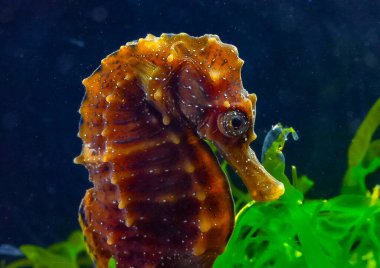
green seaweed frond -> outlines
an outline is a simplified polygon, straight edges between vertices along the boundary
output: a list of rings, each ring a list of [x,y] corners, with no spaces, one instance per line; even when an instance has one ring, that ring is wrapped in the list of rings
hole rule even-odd
[[[22,245],[20,248],[21,251],[26,257],[5,266],[5,268],[22,268],[26,267],[41,268],[67,268],[92,267],[92,262],[86,253],[86,249],[82,232],[78,230],[73,232],[66,241],[54,244],[46,248],[33,245]]]
[[[380,139],[372,140],[374,134],[380,125],[380,97],[370,110],[353,138],[348,151],[348,167],[343,180],[342,193],[347,194],[351,193],[356,194],[365,194],[367,190],[365,179],[368,175],[376,171],[380,166]]]
[[[263,165],[274,177],[283,182],[286,188],[285,194],[278,200],[266,203],[249,202],[241,209],[236,220],[236,225],[231,238],[224,253],[218,257],[214,265],[215,268],[224,267],[308,267],[312,268],[357,267],[375,268],[380,266],[380,202],[379,197],[380,187],[376,186],[370,194],[365,185],[366,176],[379,168],[380,146],[380,140],[372,141],[372,137],[380,123],[380,98],[370,111],[357,132],[348,153],[349,165],[343,181],[342,194],[328,200],[304,200],[303,194],[309,190],[313,184],[311,180],[305,176],[298,179],[296,168],[292,166],[292,184],[285,172],[285,158],[282,153],[287,135],[295,130],[291,128],[284,128],[280,125],[276,125],[269,134],[271,138],[269,146],[263,150],[264,154]]]

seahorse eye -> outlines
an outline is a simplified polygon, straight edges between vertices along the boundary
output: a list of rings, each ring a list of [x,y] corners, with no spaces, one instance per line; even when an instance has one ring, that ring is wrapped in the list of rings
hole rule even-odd
[[[241,136],[243,134],[248,130],[249,126],[249,122],[247,116],[242,112],[238,110],[230,110],[219,116],[218,121],[218,127],[221,132],[226,136],[233,137]]]

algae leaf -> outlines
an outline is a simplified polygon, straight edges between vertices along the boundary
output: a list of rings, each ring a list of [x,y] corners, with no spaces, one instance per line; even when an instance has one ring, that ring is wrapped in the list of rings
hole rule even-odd
[[[343,180],[342,193],[349,194],[349,193],[360,194],[365,194],[367,190],[365,182],[366,176],[380,168],[380,139],[373,141],[371,141],[374,134],[380,124],[380,97],[375,103],[366,116],[355,135],[348,150],[348,168]]]
[[[249,202],[237,215],[235,228],[224,253],[217,258],[214,267],[279,267],[308,267],[312,268],[355,267],[374,268],[380,266],[380,186],[375,187],[371,194],[365,195],[365,177],[379,167],[380,147],[380,140],[371,141],[373,134],[379,126],[380,118],[380,98],[369,113],[355,136],[356,141],[350,146],[349,153],[350,165],[346,174],[342,192],[350,192],[327,200],[304,200],[303,195],[312,185],[312,181],[303,175],[299,180],[294,166],[292,170],[293,185],[285,174],[285,158],[282,153],[287,134],[292,130],[284,128],[280,125],[271,133],[272,137],[268,145],[263,151],[263,165],[272,175],[285,184],[286,190],[285,194],[278,200],[266,203]],[[364,143],[363,147],[355,145],[359,141]],[[344,188],[352,185],[353,180],[355,188]],[[355,191],[346,191],[348,189]]]
[[[14,262],[4,267],[6,268],[32,267],[34,268],[69,268],[88,267],[92,266],[92,262],[87,255],[83,236],[81,231],[74,231],[66,241],[54,244],[46,248],[33,245],[23,245],[19,248],[24,254],[26,258]]]

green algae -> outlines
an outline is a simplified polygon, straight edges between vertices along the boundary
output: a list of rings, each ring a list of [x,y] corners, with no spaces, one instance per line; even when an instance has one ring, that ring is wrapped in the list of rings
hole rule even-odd
[[[365,177],[374,172],[380,167],[380,139],[372,140],[374,134],[380,125],[380,97],[370,110],[358,130],[352,141],[348,151],[348,168],[345,174],[343,181],[342,193],[351,193],[364,194],[367,190],[365,183]]]
[[[304,197],[313,185],[313,181],[304,175],[299,177],[295,166],[291,166],[291,177],[287,177],[285,158],[282,152],[289,134],[296,138],[294,128],[284,128],[279,124],[275,126],[276,131],[271,133],[271,140],[267,141],[263,149],[263,165],[274,177],[283,182],[286,188],[285,194],[278,200],[265,203],[259,203],[251,200],[248,194],[231,182],[231,188],[235,203],[235,210],[239,211],[236,217],[236,226],[225,250],[215,261],[214,268],[272,267],[276,268],[291,267],[327,268],[342,267],[357,267],[374,268],[380,266],[380,187],[376,185],[371,192],[366,185],[366,177],[380,168],[380,139],[372,139],[380,124],[380,98],[372,108],[359,128],[348,150],[348,168],[343,179],[341,194],[328,200],[312,200]],[[83,236],[80,231],[75,231],[66,241],[44,248],[32,245],[26,245],[19,247],[26,257],[5,266],[0,263],[0,267],[13,268],[28,267],[41,268],[66,267],[70,268],[91,267],[92,263],[86,252]],[[221,165],[227,176],[233,173],[224,160]],[[115,260],[111,259],[108,267],[116,267]]]
[[[286,190],[284,195],[278,200],[266,203],[248,202],[240,211],[236,218],[236,225],[231,238],[224,253],[217,258],[214,267],[308,267],[312,268],[355,267],[375,268],[380,266],[380,214],[379,185],[370,192],[366,186],[366,179],[367,175],[376,171],[380,166],[380,140],[372,140],[373,136],[380,123],[380,98],[367,115],[355,136],[348,152],[348,169],[343,179],[342,194],[327,200],[313,200],[305,199],[305,194],[312,186],[312,181],[304,175],[298,180],[296,169],[292,166],[292,182],[285,173],[285,158],[282,152],[288,134],[294,132],[293,128],[284,128],[280,125],[276,125],[278,135],[272,140],[271,145],[264,152],[263,165],[273,176],[284,183]],[[247,200],[247,194],[240,191],[234,193],[235,198],[240,206]],[[232,186],[233,192],[237,187]]]
[[[60,242],[52,245],[46,248],[44,248],[34,245],[22,245],[20,248],[21,251],[26,257],[5,266],[7,268],[19,268],[23,267],[44,268],[63,268],[92,267],[92,262],[86,252],[86,248],[82,232],[78,230],[73,232],[66,241]]]

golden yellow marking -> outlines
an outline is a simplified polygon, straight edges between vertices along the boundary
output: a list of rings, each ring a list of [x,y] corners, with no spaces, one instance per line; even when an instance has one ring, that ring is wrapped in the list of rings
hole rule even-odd
[[[114,244],[115,243],[113,233],[111,232],[107,237],[107,244],[110,245]]]
[[[206,193],[205,192],[200,190],[201,191],[197,191],[196,194],[196,196],[199,201],[204,201],[206,197]]]
[[[170,120],[169,116],[165,115],[164,114],[162,121],[164,125],[169,125],[170,124]]]
[[[211,37],[207,40],[209,44],[213,44],[217,43],[217,39],[215,37]]]
[[[228,102],[227,100],[223,102],[223,105],[225,108],[229,108],[231,106],[229,100]]]
[[[162,91],[159,89],[157,89],[154,94],[153,96],[155,100],[159,101],[160,99],[161,101],[162,95]]]
[[[155,39],[156,38],[152,38],[144,39],[140,38],[139,41],[139,45],[141,45],[146,49],[150,51],[155,51],[159,49],[160,48],[160,44],[159,40]]]
[[[208,232],[211,228],[212,227],[212,223],[208,217],[204,216],[202,216],[200,220],[200,226],[199,224],[200,231],[204,233]]]
[[[153,35],[149,33],[149,35],[148,33],[145,39],[150,40],[154,40],[156,37]]]
[[[112,178],[110,180],[111,184],[116,185],[118,181],[116,176],[114,175],[110,177]]]
[[[106,98],[106,101],[109,103],[111,103],[112,99],[112,95],[108,95]]]
[[[253,105],[256,103],[257,99],[257,98],[256,94],[252,93],[248,95],[249,100],[250,100]]]
[[[189,161],[185,161],[184,166],[185,171],[188,173],[193,173],[195,170],[195,168],[193,164]]]
[[[238,52],[237,47],[233,45],[229,45],[231,48],[231,52],[234,54],[238,54]]]
[[[108,162],[118,155],[130,155],[130,154],[149,149],[154,147],[157,146],[157,141],[152,140],[150,141],[142,141],[139,143],[132,145],[128,145],[128,147],[116,148],[111,147],[113,146],[107,146],[106,149],[105,153],[103,157],[103,162]]]
[[[84,162],[83,155],[82,154],[74,158],[73,162],[76,164],[82,164]]]
[[[125,223],[127,227],[131,227],[133,225],[134,221],[134,219],[132,217],[126,216]]]
[[[126,207],[127,203],[124,199],[122,199],[119,201],[118,208],[120,209],[124,209]]]
[[[173,142],[175,144],[179,144],[180,142],[180,138],[177,134],[173,133],[169,133],[168,138],[169,136],[169,140]]]
[[[206,250],[206,248],[203,242],[202,244],[202,241],[199,241],[197,244],[197,245],[194,246],[193,251],[193,255],[197,256],[202,255]]]
[[[174,55],[172,53],[167,57],[167,60],[170,64],[174,59]]]
[[[238,61],[237,65],[238,64],[240,66],[241,66],[245,63],[244,62],[243,60],[239,58]]]
[[[220,72],[218,70],[212,69],[209,71],[210,78],[215,82],[217,82],[219,80],[220,76]]]

